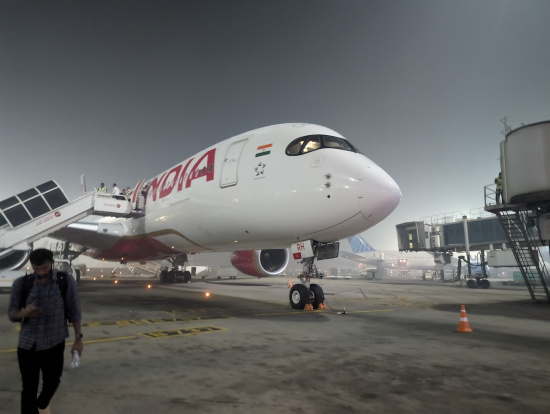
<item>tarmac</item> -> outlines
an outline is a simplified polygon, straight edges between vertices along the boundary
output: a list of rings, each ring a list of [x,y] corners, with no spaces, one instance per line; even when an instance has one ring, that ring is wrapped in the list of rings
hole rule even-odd
[[[291,309],[288,299],[288,277],[274,277],[268,279],[194,280],[189,284],[161,285],[153,278],[82,280],[79,289],[82,303],[85,347],[79,368],[70,368],[69,338],[61,386],[51,402],[52,414],[189,413],[448,413],[546,413],[550,411],[550,304],[533,303],[525,287],[495,286],[490,289],[459,288],[439,281],[387,280],[321,280],[328,304],[327,310],[301,311]],[[21,385],[17,362],[18,326],[7,319],[9,294],[1,293],[0,301],[5,317],[0,320],[0,414],[18,413]],[[473,333],[458,333],[461,305],[465,305],[467,322]]]

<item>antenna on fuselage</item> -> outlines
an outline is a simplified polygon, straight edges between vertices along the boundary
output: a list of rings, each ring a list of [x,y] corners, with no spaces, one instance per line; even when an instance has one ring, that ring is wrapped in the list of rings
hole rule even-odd
[[[85,176],[81,175],[80,179],[81,193],[83,194],[87,193],[86,192]]]

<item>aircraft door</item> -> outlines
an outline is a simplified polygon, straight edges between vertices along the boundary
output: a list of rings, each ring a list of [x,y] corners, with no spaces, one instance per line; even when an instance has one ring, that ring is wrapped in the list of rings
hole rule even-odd
[[[247,138],[235,142],[229,147],[225,156],[222,168],[220,180],[220,186],[222,188],[236,185],[238,182],[238,167],[241,154],[244,147],[247,141]]]
[[[133,207],[134,210],[143,210],[145,206],[145,198],[142,192],[146,183],[144,180],[141,180],[136,186],[133,191],[131,195],[132,196],[131,200]]]

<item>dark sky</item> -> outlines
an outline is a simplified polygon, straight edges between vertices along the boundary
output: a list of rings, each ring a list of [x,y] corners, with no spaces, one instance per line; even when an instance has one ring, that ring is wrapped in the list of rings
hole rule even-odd
[[[365,0],[139,1],[109,0],[49,1],[0,0],[0,172],[3,177],[0,200],[54,178],[72,200],[79,195],[79,176],[84,173],[89,190],[101,183],[134,186],[140,179],[154,176],[208,146],[229,137],[261,126],[289,122],[317,123],[338,131],[397,180],[404,197],[394,214],[367,233],[370,243],[378,249],[396,249],[395,224],[458,210],[465,214],[484,205],[483,186],[492,182],[499,170],[499,144],[503,139],[501,118],[507,116],[511,127],[550,119],[550,2],[546,0],[455,0]]]

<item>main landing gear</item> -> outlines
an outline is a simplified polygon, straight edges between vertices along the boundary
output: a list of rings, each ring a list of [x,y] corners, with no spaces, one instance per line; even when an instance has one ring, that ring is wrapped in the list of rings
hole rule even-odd
[[[160,271],[160,283],[190,283],[191,279],[191,274],[188,270],[184,271],[173,269],[175,268],[169,269],[165,268]]]
[[[319,274],[315,265],[314,264],[314,257],[304,259],[303,271],[299,277],[301,283],[295,284],[291,289],[289,295],[290,304],[293,309],[299,309],[303,310],[307,305],[311,305],[313,309],[317,309],[324,303],[325,299],[323,289],[317,284],[310,283],[310,278],[319,278]]]

